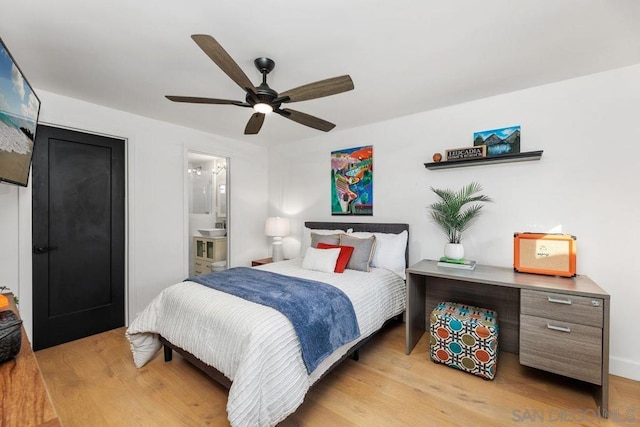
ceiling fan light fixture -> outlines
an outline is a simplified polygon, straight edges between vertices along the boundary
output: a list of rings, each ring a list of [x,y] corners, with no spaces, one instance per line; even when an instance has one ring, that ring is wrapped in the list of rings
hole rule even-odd
[[[264,103],[256,103],[253,107],[254,110],[259,113],[266,114],[273,112],[273,108],[271,105]]]

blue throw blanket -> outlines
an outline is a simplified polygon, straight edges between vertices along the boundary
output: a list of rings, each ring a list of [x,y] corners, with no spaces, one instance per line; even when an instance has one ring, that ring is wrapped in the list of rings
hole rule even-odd
[[[186,279],[242,298],[249,301],[271,307],[281,312],[290,320],[297,334],[301,347],[303,359],[308,373],[312,373],[321,362],[337,348],[359,337],[360,331],[352,304],[348,298],[340,289],[325,283],[283,275],[267,271],[245,267],[236,267],[221,272],[191,277]]]

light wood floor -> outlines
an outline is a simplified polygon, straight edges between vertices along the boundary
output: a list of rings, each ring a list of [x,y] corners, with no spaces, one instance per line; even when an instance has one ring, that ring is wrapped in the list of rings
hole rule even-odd
[[[428,336],[423,337],[409,357],[404,352],[404,324],[394,324],[383,331],[360,351],[360,362],[348,360],[311,389],[301,407],[281,425],[288,426],[439,426],[565,425],[624,426],[640,425],[640,383],[611,375],[610,404],[611,416],[607,421],[598,417],[596,405],[587,385],[518,365],[516,355],[503,352],[500,356],[496,379],[489,381],[428,361]],[[141,370],[134,367],[124,327],[112,331],[40,351],[36,355],[58,414],[64,426],[137,426],[228,425],[225,411],[227,391],[175,354],[172,362],[164,363],[161,352]]]

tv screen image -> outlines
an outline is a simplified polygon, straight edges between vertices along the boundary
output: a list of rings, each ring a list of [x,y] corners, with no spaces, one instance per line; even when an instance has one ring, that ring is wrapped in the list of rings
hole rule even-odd
[[[40,102],[4,43],[0,38],[0,181],[27,186],[40,107]]]

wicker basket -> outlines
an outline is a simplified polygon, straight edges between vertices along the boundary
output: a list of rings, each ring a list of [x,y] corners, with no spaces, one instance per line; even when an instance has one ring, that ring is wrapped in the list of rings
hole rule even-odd
[[[6,361],[15,357],[20,352],[22,338],[21,333],[21,328],[22,320],[18,319],[16,315],[10,310],[0,311],[0,363]]]

